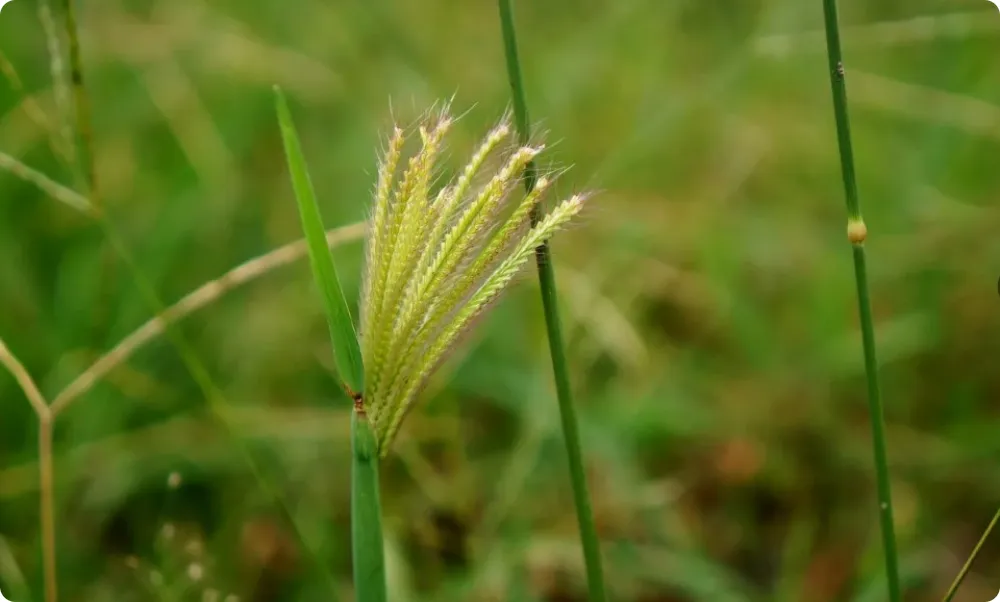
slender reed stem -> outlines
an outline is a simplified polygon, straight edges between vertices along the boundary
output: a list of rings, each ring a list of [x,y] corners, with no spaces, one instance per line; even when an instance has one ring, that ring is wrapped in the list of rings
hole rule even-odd
[[[351,489],[351,513],[353,572],[356,601],[361,602],[385,602],[387,598],[378,472],[379,456],[375,439],[361,403],[357,402],[352,414],[351,427],[352,456]]]
[[[582,456],[577,420],[573,404],[559,316],[557,292],[548,241],[536,248],[536,260],[562,427],[569,466],[570,477],[585,562],[590,602],[602,602],[607,599],[599,542],[589,496]],[[506,60],[513,101],[516,124],[522,144],[527,144],[529,137],[528,115],[517,50],[516,35],[510,0],[499,0],[499,9]],[[534,187],[537,172],[533,161],[525,171],[525,186],[529,193]],[[541,215],[540,207],[536,204],[531,213],[532,224],[537,223]]]
[[[45,602],[56,602],[57,596],[56,532],[55,527],[54,496],[53,441],[53,418],[51,413],[47,412],[39,416],[39,470],[40,504],[43,550],[43,568],[45,587]]]
[[[871,422],[878,502],[883,549],[890,602],[900,602],[900,591],[897,554],[887,455],[884,414],[879,385],[876,347],[864,244],[867,234],[859,203],[849,123],[845,75],[840,42],[836,0],[823,0],[830,78],[848,217],[848,237],[852,246]]]
[[[979,553],[981,548],[1000,518],[1000,509],[999,507],[992,519],[968,558],[943,598],[943,602],[951,602],[957,591],[967,575]]]
[[[71,156],[65,153],[65,149],[59,143],[52,126],[44,111],[32,95],[26,91],[17,70],[1,50],[0,53],[0,73],[7,81],[13,90],[23,97],[21,104],[25,114],[38,128],[49,133],[49,145],[56,156],[66,161],[72,161]]]

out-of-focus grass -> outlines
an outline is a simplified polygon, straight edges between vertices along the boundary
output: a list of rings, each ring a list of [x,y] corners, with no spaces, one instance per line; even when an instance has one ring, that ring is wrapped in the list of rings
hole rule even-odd
[[[818,2],[617,2],[519,4],[519,43],[532,110],[556,145],[549,154],[572,167],[558,190],[599,188],[585,223],[561,240],[556,258],[573,384],[611,596],[623,600],[875,600],[884,594],[850,259],[843,253],[842,200]],[[299,237],[269,91],[276,82],[293,98],[325,222],[344,225],[363,218],[375,171],[375,150],[391,109],[405,122],[441,96],[479,105],[454,127],[454,154],[463,153],[508,104],[494,4],[476,3],[258,2],[87,2],[79,10],[104,204],[160,296],[169,303],[236,264]],[[1000,255],[997,154],[1000,137],[1000,31],[993,6],[976,1],[848,2],[840,6],[858,174],[865,209],[905,599],[939,600],[993,513],[1000,494],[997,343]],[[584,599],[584,582],[561,452],[538,294],[526,286],[505,299],[410,422],[382,470],[390,586],[400,600]],[[322,593],[234,449],[202,413],[198,390],[168,342],[161,339],[70,407],[56,427],[60,591],[77,599],[147,600],[151,564],[183,585],[191,550],[160,547],[165,522],[204,544],[205,587],[249,599],[307,600]],[[243,434],[270,463],[300,523],[349,593],[347,400],[335,385],[325,329],[305,261],[235,291],[179,325],[231,402]],[[151,315],[122,265],[104,263],[99,227],[10,174],[0,176],[0,333],[50,396]],[[12,379],[0,376],[0,531],[6,544],[0,586],[19,573],[38,598],[41,583],[33,417]],[[0,46],[46,114],[55,114],[44,36],[31,2],[13,2],[0,18]],[[0,149],[64,183],[74,182],[29,114],[23,94],[1,84]],[[998,544],[988,540],[958,599],[988,599],[995,593]],[[348,299],[357,299],[361,245],[335,248]],[[166,476],[175,469],[186,475],[181,489],[167,496]]]

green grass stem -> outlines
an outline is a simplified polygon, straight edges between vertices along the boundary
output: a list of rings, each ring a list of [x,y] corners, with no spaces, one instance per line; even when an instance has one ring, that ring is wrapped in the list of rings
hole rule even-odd
[[[836,0],[823,0],[829,71],[848,217],[848,236],[852,247],[870,412],[879,515],[888,590],[890,602],[900,602],[899,574],[887,453],[884,412],[879,385],[875,338],[864,244],[867,234],[859,203],[848,113],[845,74],[841,49]]]
[[[570,477],[584,557],[590,602],[602,602],[606,600],[606,591],[599,540],[593,515],[583,463],[577,419],[573,403],[559,315],[557,291],[549,244],[546,240],[536,250],[536,260],[548,338]],[[500,19],[509,81],[512,93],[515,121],[522,144],[527,144],[530,134],[527,108],[517,50],[516,33],[510,0],[499,0]],[[525,171],[525,188],[530,193],[536,182],[536,169],[532,161]],[[536,224],[542,215],[537,203],[531,213],[531,223]]]
[[[365,414],[357,410],[352,414],[351,427],[352,458],[351,473],[351,518],[353,571],[356,599],[360,602],[385,602],[387,598],[383,542],[381,522],[381,507],[379,495],[378,463],[380,458],[375,437]]]

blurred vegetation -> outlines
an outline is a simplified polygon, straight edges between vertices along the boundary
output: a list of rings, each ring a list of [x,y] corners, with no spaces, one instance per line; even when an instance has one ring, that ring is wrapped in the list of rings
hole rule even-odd
[[[516,4],[527,100],[559,166],[572,166],[557,191],[598,190],[584,222],[553,248],[582,437],[612,599],[637,601],[880,600],[884,595],[862,361],[819,0],[549,1]],[[235,266],[301,236],[270,95],[275,82],[290,96],[327,226],[352,224],[365,218],[378,147],[393,115],[406,124],[443,97],[470,111],[455,127],[453,155],[461,157],[509,103],[496,7],[492,2],[115,1],[81,3],[82,48],[93,106],[98,175],[109,217],[164,301],[171,303]],[[841,15],[860,192],[865,213],[905,597],[912,602],[939,600],[1000,501],[1000,391],[997,280],[999,274],[1000,16],[982,0],[844,0]],[[160,336],[71,405],[55,425],[59,583],[64,600],[210,599],[205,589],[256,601],[328,599],[328,592],[227,435],[206,416],[204,399],[173,345]],[[381,473],[393,600],[583,600],[584,580],[536,284],[530,277],[498,306],[408,421]],[[241,431],[349,600],[348,401],[336,385],[326,329],[305,260],[227,293],[178,325],[232,408]],[[0,335],[51,398],[152,313],[95,222],[12,174],[0,174]],[[0,375],[0,588],[15,601],[42,599],[36,420],[14,379]],[[0,17],[0,48],[25,87],[0,84],[0,150],[72,187],[77,175],[50,149],[48,131],[31,116],[31,98],[54,123],[58,116],[37,2],[18,0]],[[1000,541],[990,540],[956,600],[987,600],[999,588]],[[356,240],[334,250],[349,299],[357,299],[362,245]]]

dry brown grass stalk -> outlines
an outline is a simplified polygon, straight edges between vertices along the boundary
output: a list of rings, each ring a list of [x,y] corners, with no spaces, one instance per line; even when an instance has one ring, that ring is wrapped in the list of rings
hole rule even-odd
[[[54,499],[52,448],[52,434],[53,414],[36,384],[21,362],[0,338],[0,363],[10,371],[27,398],[39,421],[39,465],[40,509],[43,543],[43,558],[46,602],[56,602],[57,596],[55,545]]]
[[[164,332],[167,324],[175,322],[202,308],[221,297],[224,293],[278,268],[303,258],[307,252],[305,240],[301,239],[243,263],[220,277],[204,284],[164,311],[162,315],[152,318],[123,339],[113,348],[102,356],[58,394],[52,404],[52,412],[55,417],[75,400],[88,391],[94,384],[128,359],[140,348]],[[366,225],[363,221],[327,231],[327,241],[330,247],[362,238]]]
[[[223,296],[226,292],[304,257],[307,252],[306,241],[302,239],[285,245],[241,264],[218,278],[204,284],[184,297],[161,314],[147,321],[92,364],[57,395],[50,406],[33,379],[20,361],[0,338],[0,362],[12,375],[24,393],[39,421],[39,485],[45,591],[45,602],[57,602],[54,494],[53,424],[59,413],[92,388],[95,383],[125,362],[139,349],[166,331],[167,324],[177,321],[206,306]],[[357,223],[329,230],[326,238],[328,245],[333,246],[360,239],[365,234],[366,222]],[[32,181],[45,190],[52,189],[80,204],[88,202],[85,198],[39,174],[40,178]],[[10,170],[22,177],[26,167],[11,158],[12,162],[20,167]],[[3,161],[6,156],[0,153],[0,168],[10,169],[10,162]]]

